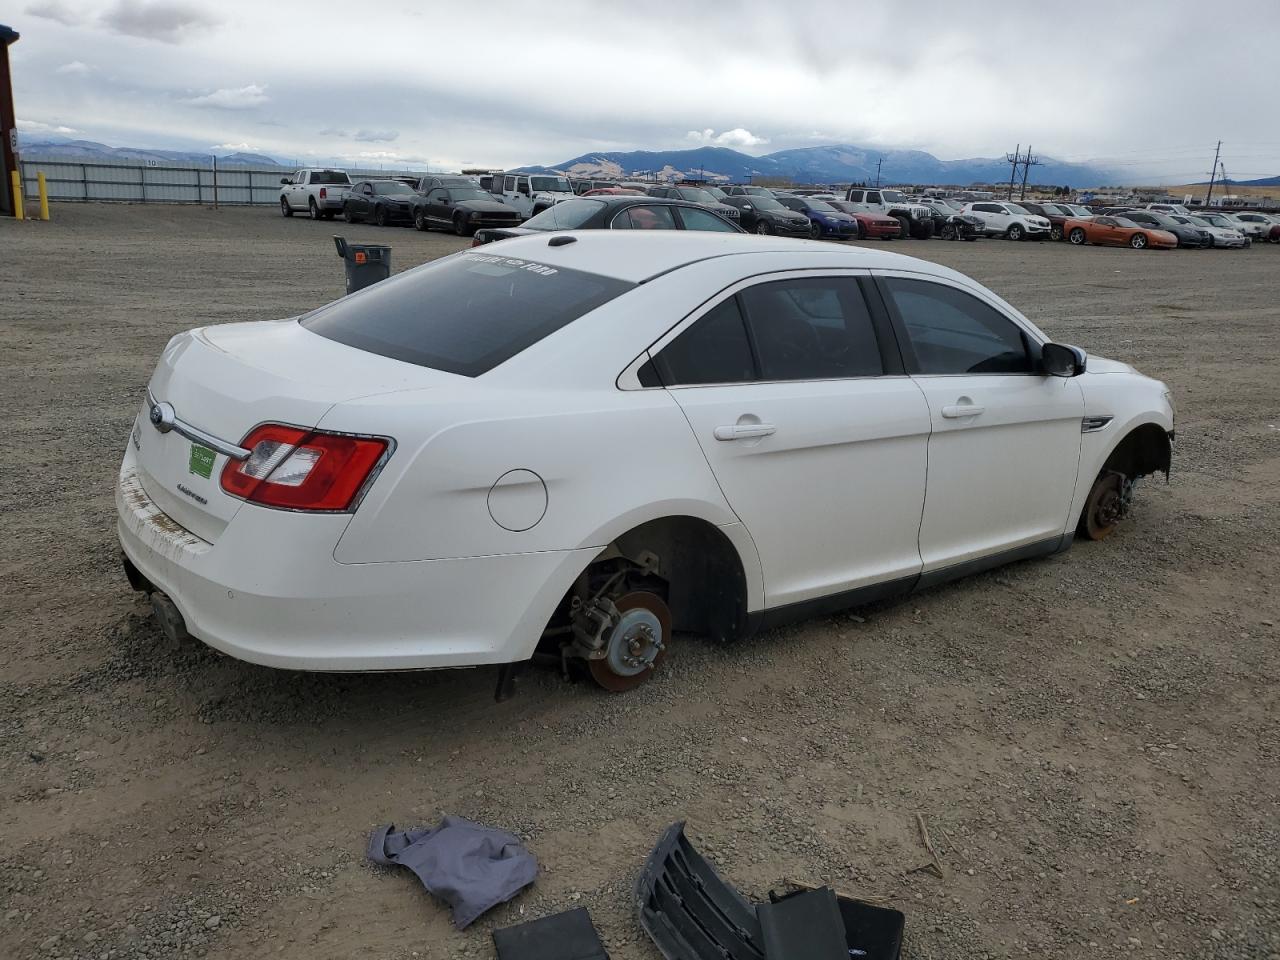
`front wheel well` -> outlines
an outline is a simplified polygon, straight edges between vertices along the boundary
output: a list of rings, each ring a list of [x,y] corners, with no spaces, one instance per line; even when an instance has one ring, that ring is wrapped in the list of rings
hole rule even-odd
[[[711,523],[691,516],[675,516],[648,521],[619,536],[595,557],[572,588],[568,599],[588,588],[593,568],[623,561],[650,578],[657,578],[665,587],[665,600],[671,612],[673,629],[709,637],[718,642],[728,642],[746,633],[747,588],[746,575],[736,549],[726,535]]]
[[[1172,445],[1168,433],[1156,423],[1145,423],[1131,430],[1109,455],[1102,468],[1102,472],[1113,471],[1121,473],[1132,480],[1159,472],[1165,473],[1166,479],[1170,473]]]

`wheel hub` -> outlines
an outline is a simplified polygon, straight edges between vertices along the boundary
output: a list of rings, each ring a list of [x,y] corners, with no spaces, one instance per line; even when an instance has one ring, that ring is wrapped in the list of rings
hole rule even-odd
[[[610,691],[626,691],[646,681],[665,657],[671,633],[671,615],[663,600],[656,594],[645,591],[638,591],[619,597],[613,605],[618,614],[611,628],[605,631],[603,648],[587,661],[591,674],[598,684]]]

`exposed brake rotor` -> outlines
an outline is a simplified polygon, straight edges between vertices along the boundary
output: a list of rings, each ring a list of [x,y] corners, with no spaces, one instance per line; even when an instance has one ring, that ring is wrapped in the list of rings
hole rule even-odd
[[[606,636],[603,655],[586,660],[592,677],[601,687],[612,692],[621,692],[632,689],[647,681],[665,657],[671,640],[671,614],[665,602],[656,594],[644,590],[623,595],[612,603],[618,613],[618,619]]]
[[[1084,518],[1085,532],[1090,539],[1097,541],[1105,539],[1112,534],[1127,511],[1126,484],[1125,477],[1116,471],[1099,478],[1091,490],[1085,505]]]

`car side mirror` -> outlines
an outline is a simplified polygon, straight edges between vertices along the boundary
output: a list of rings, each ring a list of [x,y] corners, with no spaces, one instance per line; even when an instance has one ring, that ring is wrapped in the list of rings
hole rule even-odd
[[[285,177],[286,178],[281,178],[280,183],[283,185],[291,185],[293,181],[289,178]]]
[[[1057,377],[1070,378],[1084,374],[1087,366],[1087,356],[1084,351],[1077,347],[1054,343],[1047,343],[1042,346],[1041,363],[1044,374]]]

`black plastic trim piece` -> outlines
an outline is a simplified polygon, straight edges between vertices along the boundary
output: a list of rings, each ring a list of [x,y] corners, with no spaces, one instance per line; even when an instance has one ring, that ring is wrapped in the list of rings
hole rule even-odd
[[[807,619],[829,615],[842,610],[908,594],[916,587],[919,575],[882,582],[807,600],[753,612],[748,615],[747,635]]]
[[[1051,555],[1066,550],[1071,544],[1074,534],[1069,532],[1060,536],[1050,538],[959,563],[947,567],[920,574],[915,590],[924,589],[1021,560]]]
[[[666,960],[696,960],[700,958],[721,958],[725,960],[765,960],[755,906],[724,881],[684,836],[684,820],[668,827],[647,859],[635,886],[635,899],[640,923]]]

